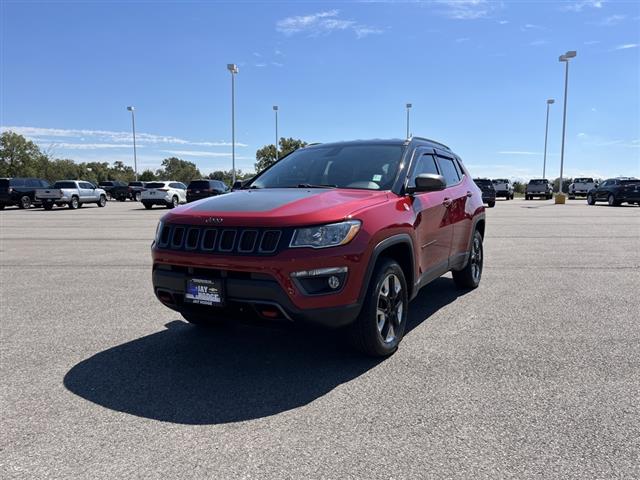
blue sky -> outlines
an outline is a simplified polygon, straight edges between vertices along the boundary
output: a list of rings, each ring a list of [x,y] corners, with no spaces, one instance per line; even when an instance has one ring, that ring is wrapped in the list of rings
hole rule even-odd
[[[541,176],[546,98],[557,99],[551,110],[547,177],[559,175],[564,69],[557,56],[571,49],[579,53],[570,66],[565,174],[605,176],[640,174],[640,2],[593,1],[545,2],[496,2],[479,0],[334,2],[177,2],[161,1],[41,2],[2,0],[2,68],[0,126],[21,132],[55,155],[82,161],[122,161],[132,164],[129,105],[136,105],[139,168],[157,168],[163,158],[174,155],[195,162],[203,172],[230,168],[230,77],[225,64],[238,63],[236,114],[237,167],[252,171],[256,149],[274,140],[273,104],[280,107],[280,134],[315,142],[368,138],[397,138],[405,135],[405,102],[412,102],[411,132],[444,142],[460,154],[475,176],[526,178]]]

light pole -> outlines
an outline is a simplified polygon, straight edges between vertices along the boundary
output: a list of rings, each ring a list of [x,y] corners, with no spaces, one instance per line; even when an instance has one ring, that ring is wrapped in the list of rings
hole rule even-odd
[[[138,181],[137,162],[136,142],[135,125],[135,116],[134,112],[135,110],[134,106],[127,106],[127,110],[131,112],[132,124],[133,139],[134,161],[134,168],[135,180]]]
[[[275,156],[276,162],[278,159],[278,139],[279,141],[278,132],[278,109],[279,109],[277,105],[275,105],[272,107],[275,114]]]
[[[548,131],[549,119],[549,115],[550,105],[556,101],[553,99],[548,99],[546,102],[547,106],[546,107],[546,123],[545,132],[544,151],[543,170],[543,174],[542,179],[546,178],[546,169],[547,147]]]
[[[231,74],[231,87],[232,123],[232,185],[235,184],[236,179],[235,164],[235,75],[239,72],[237,64],[227,64],[227,68]]]
[[[576,51],[568,51],[564,55],[559,56],[559,61],[565,63],[565,76],[564,97],[563,120],[562,132],[561,155],[560,171],[559,188],[559,193],[562,194],[563,182],[563,173],[564,151],[565,142],[566,120],[567,101],[568,85],[569,63],[569,59],[576,57],[577,53]]]
[[[412,108],[412,104],[410,103],[406,103],[406,138],[408,139],[410,135],[410,109]]]

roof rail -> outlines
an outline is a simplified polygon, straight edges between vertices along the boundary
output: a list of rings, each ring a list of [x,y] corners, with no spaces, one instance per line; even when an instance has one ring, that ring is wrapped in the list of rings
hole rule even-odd
[[[436,144],[444,148],[449,151],[453,151],[448,146],[442,143],[425,137],[413,136],[409,140],[416,139],[430,142],[431,143]]]

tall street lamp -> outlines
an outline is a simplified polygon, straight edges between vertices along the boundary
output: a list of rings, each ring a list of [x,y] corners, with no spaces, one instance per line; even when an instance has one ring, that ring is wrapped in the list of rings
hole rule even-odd
[[[137,161],[136,142],[135,125],[135,116],[134,112],[135,110],[134,106],[127,106],[127,110],[131,112],[132,124],[133,139],[134,161],[134,168],[135,178],[136,182],[138,180]]]
[[[239,72],[237,64],[227,64],[227,68],[231,74],[231,93],[232,115],[232,185],[235,184],[236,179],[235,162],[235,75]]]
[[[406,103],[406,138],[408,139],[410,135],[410,109],[412,108],[412,104],[410,103]]]
[[[278,111],[279,107],[276,105],[273,106],[273,110],[275,113],[275,156],[276,162],[278,159],[278,145],[279,141],[278,132]]]
[[[559,61],[565,63],[565,76],[564,97],[563,120],[562,132],[561,155],[560,171],[559,188],[559,193],[562,194],[563,182],[563,172],[564,152],[565,142],[566,120],[568,85],[569,63],[569,59],[576,57],[577,53],[576,51],[567,51],[564,55],[559,56]]]
[[[549,115],[550,105],[556,101],[553,99],[548,99],[546,102],[547,106],[546,107],[546,123],[545,132],[544,151],[543,170],[543,174],[542,179],[546,178],[546,169],[547,147],[548,131],[549,119]]]

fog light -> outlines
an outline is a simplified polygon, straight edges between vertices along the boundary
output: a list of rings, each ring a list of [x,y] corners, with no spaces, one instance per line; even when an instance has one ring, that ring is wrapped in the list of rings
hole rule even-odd
[[[334,294],[340,291],[346,284],[348,269],[345,265],[344,267],[327,267],[302,271],[292,272],[291,275],[292,279],[303,294],[311,295]]]
[[[340,280],[337,276],[333,275],[329,277],[328,282],[329,287],[335,290],[336,289],[340,286]]]

